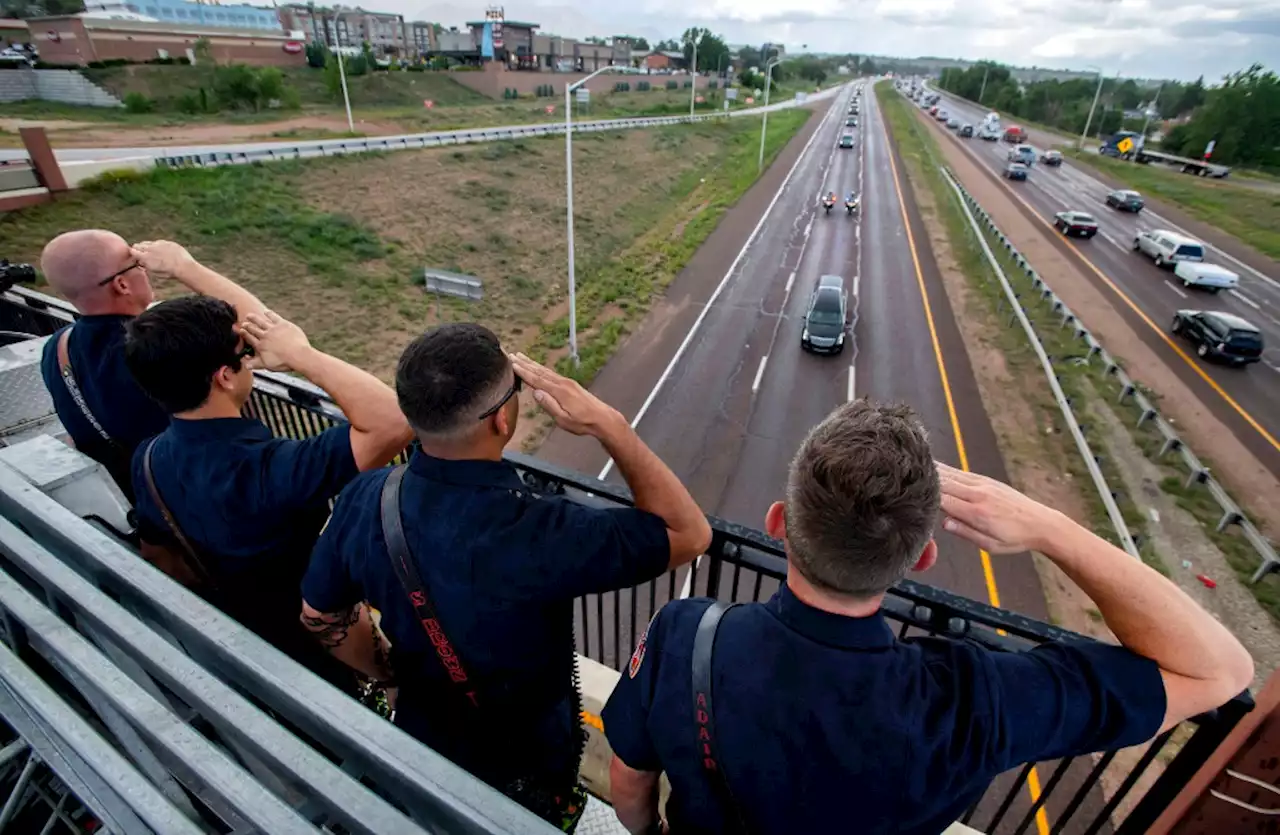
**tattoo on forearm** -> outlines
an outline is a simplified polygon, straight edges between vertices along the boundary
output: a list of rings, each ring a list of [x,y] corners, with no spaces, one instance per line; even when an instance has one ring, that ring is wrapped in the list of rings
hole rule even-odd
[[[371,617],[372,640],[375,667],[379,672],[382,681],[387,681],[394,678],[394,671],[389,660],[389,644],[377,624],[373,622]]]
[[[356,605],[342,612],[321,614],[317,616],[309,616],[305,613],[301,615],[302,622],[307,629],[311,631],[318,641],[328,650],[336,649],[347,640],[350,628],[358,622],[362,606]]]

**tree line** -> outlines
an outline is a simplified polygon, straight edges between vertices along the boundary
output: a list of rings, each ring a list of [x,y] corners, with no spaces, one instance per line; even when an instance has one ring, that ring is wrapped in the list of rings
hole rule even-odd
[[[1163,119],[1178,122],[1165,135],[1160,146],[1174,154],[1201,157],[1210,140],[1216,141],[1213,158],[1223,163],[1275,169],[1280,167],[1280,77],[1258,65],[1227,76],[1220,85],[1208,86],[1202,77],[1191,83],[1171,81],[1141,87],[1134,79],[1105,78],[1099,94],[1097,79],[1043,80],[1021,85],[1006,66],[990,62],[980,62],[965,69],[949,68],[941,72],[940,85],[943,89],[1012,116],[1044,124],[1074,134],[1084,130],[1095,94],[1099,97],[1089,131],[1091,135],[1106,136],[1122,130],[1154,132]],[[1144,113],[1148,110],[1154,115],[1149,121]]]

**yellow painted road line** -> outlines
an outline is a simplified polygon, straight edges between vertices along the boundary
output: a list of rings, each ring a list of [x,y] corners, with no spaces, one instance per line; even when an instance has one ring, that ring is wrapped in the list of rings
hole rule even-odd
[[[882,115],[880,122],[893,175],[894,184],[918,285],[952,427],[961,470],[970,471],[968,460],[943,356],[911,226],[906,210],[903,190],[885,120]],[[1000,599],[989,553],[981,548],[979,553],[990,604],[996,607],[1000,607]],[[1028,774],[1027,785],[1033,806],[1039,801],[1041,790],[1037,769],[1033,766]],[[1042,805],[1036,812],[1036,824],[1039,835],[1050,835],[1046,809]]]
[[[1119,286],[1088,258],[1075,242],[1064,239],[1075,255],[1148,326],[1236,412],[1276,450],[1280,452],[1280,441],[1263,427],[1251,414],[1232,397],[1176,342],[1139,307]],[[1058,233],[1051,223],[1005,182],[1001,181],[999,185],[1012,197],[1028,210],[1036,220],[1048,229],[1054,237],[1058,238]],[[981,162],[975,162],[982,168]]]

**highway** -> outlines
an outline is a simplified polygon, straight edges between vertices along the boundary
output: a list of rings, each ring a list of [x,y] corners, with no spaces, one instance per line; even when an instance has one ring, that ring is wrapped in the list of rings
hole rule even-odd
[[[859,396],[908,402],[922,415],[939,459],[1004,478],[1003,466],[914,205],[899,193],[900,164],[896,162],[870,86],[862,96],[858,128],[845,128],[848,95],[841,95],[825,113],[748,243],[740,248],[724,275],[714,299],[677,299],[675,316],[701,315],[684,330],[658,315],[660,335],[648,346],[642,329],[599,376],[592,389],[631,418],[644,440],[674,469],[708,513],[759,528],[769,504],[782,496],[789,462],[807,432],[840,403]],[[993,561],[968,545],[941,533],[942,560],[923,580],[980,601],[995,603],[1042,619],[1048,613],[1030,560],[1006,557]],[[802,323],[811,292],[822,275],[843,276],[855,319],[841,355],[811,355],[800,347]],[[555,431],[538,453],[552,462],[619,478],[599,446]],[[838,208],[824,215],[818,197],[830,190],[842,195],[852,189],[862,194],[862,213],[851,218]],[[854,149],[839,149],[838,140],[847,130],[855,136]],[[946,386],[939,360],[945,355]],[[680,279],[670,293],[680,296]]]
[[[1207,259],[1240,274],[1239,289],[1216,294],[1182,286],[1171,271],[1158,269],[1149,259],[1133,251],[1133,240],[1140,230],[1164,229],[1197,238],[1149,207],[1137,215],[1113,210],[1104,203],[1110,188],[1087,171],[1067,161],[1056,169],[1036,163],[1026,182],[1014,183],[1001,179],[1002,186],[1032,213],[1050,224],[1056,212],[1071,209],[1091,212],[1099,221],[1100,232],[1092,241],[1061,241],[1063,251],[1073,251],[1082,259],[1087,275],[1112,295],[1118,309],[1169,364],[1272,472],[1280,475],[1280,281],[1266,271],[1206,242]],[[1191,345],[1167,334],[1175,312],[1180,309],[1228,311],[1253,323],[1262,331],[1266,348],[1262,362],[1239,370],[1195,358]],[[942,140],[959,144],[987,169],[998,174],[1007,162],[1008,143],[959,138],[948,130]],[[962,121],[977,125],[985,115],[977,105],[942,93],[941,107]]]

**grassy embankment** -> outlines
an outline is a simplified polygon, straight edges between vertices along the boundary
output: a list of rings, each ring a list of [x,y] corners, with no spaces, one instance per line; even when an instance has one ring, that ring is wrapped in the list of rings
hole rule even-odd
[[[876,89],[912,179],[929,187],[945,223],[954,255],[976,295],[983,300],[986,316],[983,328],[1005,356],[1010,374],[1024,384],[1017,387],[1037,409],[1037,427],[1052,426],[1055,431],[1028,437],[1024,453],[1030,454],[1042,447],[1050,462],[1058,461],[1078,484],[1088,484],[1087,476],[1062,421],[1039,366],[1020,327],[1009,327],[1010,310],[955,196],[937,168],[941,156],[933,137],[917,122],[904,100],[891,89]],[[1183,488],[1188,476],[1178,456],[1158,457],[1164,439],[1149,421],[1136,428],[1137,410],[1131,404],[1120,411],[1113,407],[1118,391],[1111,379],[1099,376],[1097,364],[1085,365],[1072,361],[1086,354],[1083,346],[1038,299],[1038,292],[993,236],[987,239],[1020,298],[1028,300],[1025,311],[1041,336],[1046,352],[1059,361],[1054,365],[1059,381],[1080,415],[1088,408],[1110,409],[1117,414],[1141,452],[1164,473],[1159,487],[1200,522],[1206,534],[1273,619],[1280,624],[1280,580],[1273,575],[1255,586],[1247,583],[1260,562],[1250,543],[1232,526],[1220,534],[1215,529],[1222,512],[1204,488]],[[1093,530],[1112,539],[1114,534],[1097,495],[1089,488],[1080,493],[1090,504]],[[1146,521],[1130,498],[1121,492],[1117,498],[1130,531],[1140,535]],[[1090,443],[1102,457],[1101,466],[1112,488],[1122,483],[1099,436],[1090,432]],[[1145,559],[1164,574],[1175,555],[1155,555],[1148,544],[1141,549]],[[1148,398],[1158,402],[1158,395],[1147,390]],[[1201,458],[1202,462],[1213,470],[1212,462]]]
[[[144,127],[196,124],[256,124],[307,116],[345,119],[342,101],[327,90],[324,72],[307,67],[285,68],[286,82],[299,92],[300,110],[228,111],[206,114],[182,113],[178,101],[185,95],[198,91],[202,83],[201,68],[177,65],[136,65],[85,70],[86,76],[119,97],[138,92],[153,103],[153,113],[129,113],[122,109],[82,107],[39,101],[18,102],[5,107],[6,117],[56,119]],[[359,122],[392,124],[406,131],[428,131],[548,121],[563,117],[563,95],[507,101],[489,99],[458,82],[450,72],[375,72],[347,79],[357,134],[376,130],[362,131]],[[639,93],[635,76],[623,78],[633,86],[630,92],[598,92],[582,117],[599,119],[649,115],[674,115],[688,112],[690,90],[665,90],[666,76],[651,77],[652,90]],[[721,110],[723,90],[701,91],[706,101],[696,106],[700,113]],[[283,131],[279,135],[292,138],[319,138],[341,135],[341,130],[306,129],[295,132]],[[546,81],[562,93],[562,78],[548,73]],[[777,98],[790,97],[794,92],[786,87],[775,91]],[[423,106],[426,99],[435,104],[430,110]],[[546,114],[546,106],[554,106],[555,114]],[[744,98],[733,107],[745,107]]]
[[[1025,333],[1016,323],[1010,328],[1011,310],[955,194],[939,170],[941,155],[935,140],[913,115],[910,104],[887,84],[879,84],[875,90],[911,180],[929,190],[939,219],[945,227],[952,253],[974,292],[981,300],[986,319],[983,331],[1006,358],[1008,374],[1019,382],[1018,390],[1036,415],[1035,428],[1027,427],[1028,439],[1001,438],[1001,446],[1007,460],[1016,455],[1043,455],[1043,464],[1068,474],[1077,485],[1091,485],[1089,477],[1034,353],[1028,349]],[[1051,357],[1067,358],[1081,354],[1079,342],[1072,339],[1070,331],[1059,328],[1048,312],[1034,305],[1025,309]],[[1055,367],[1064,392],[1078,405],[1087,397],[1099,398],[1091,383],[1092,369],[1063,361]],[[1084,486],[1079,492],[1089,509],[1091,527],[1102,536],[1119,543],[1102,501],[1090,486]],[[1144,520],[1136,506],[1122,495],[1118,500],[1130,533],[1140,534]],[[989,241],[1008,276],[1022,273],[993,238]],[[1120,483],[1104,457],[1103,468],[1111,485]],[[1144,557],[1157,568],[1164,569],[1156,555],[1144,547]]]
[[[1091,152],[1067,151],[1072,158],[1138,191],[1176,207],[1197,219],[1223,230],[1270,257],[1280,259],[1280,189],[1270,183],[1239,185],[1227,180],[1215,180],[1190,176],[1169,168],[1153,165],[1141,165],[1100,156]]]
[[[282,314],[296,319],[318,344],[389,379],[401,347],[426,325],[445,320],[476,320],[491,326],[509,345],[552,362],[582,380],[590,380],[732,205],[755,180],[760,125],[753,119],[592,135],[575,140],[578,313],[581,366],[574,370],[565,359],[567,338],[564,145],[552,137],[462,147],[207,169],[161,170],[145,175],[111,177],[54,203],[0,216],[0,233],[11,259],[36,261],[46,240],[66,229],[98,226],[113,229],[131,240],[171,238],[190,245],[197,257],[249,286]],[[421,271],[424,265],[474,274],[484,281],[485,297],[479,304],[431,297],[422,290]],[[811,114],[797,109],[770,118],[766,153],[771,160]]]

